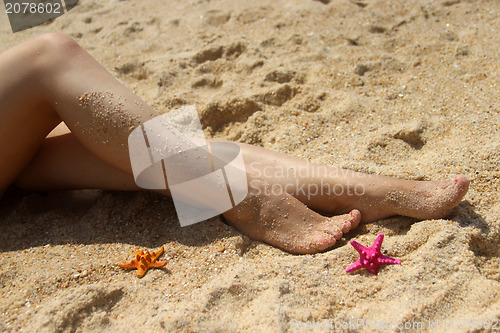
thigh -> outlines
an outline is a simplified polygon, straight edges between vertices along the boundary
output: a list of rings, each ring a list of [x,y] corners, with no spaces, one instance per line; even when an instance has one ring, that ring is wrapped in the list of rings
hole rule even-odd
[[[36,70],[33,57],[39,44],[35,41],[30,41],[8,50],[0,55],[0,182],[0,192],[10,185],[19,174],[27,165],[46,136],[61,120],[44,97],[40,87],[32,77]]]
[[[77,189],[98,189],[121,190],[138,190],[132,175],[118,169],[94,155],[71,133],[65,124],[61,123],[45,139],[34,157],[15,183],[20,188],[31,190],[54,190]]]

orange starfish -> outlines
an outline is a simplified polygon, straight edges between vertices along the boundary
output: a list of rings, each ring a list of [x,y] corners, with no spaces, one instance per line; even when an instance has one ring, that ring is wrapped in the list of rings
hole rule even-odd
[[[130,263],[119,264],[119,267],[125,269],[138,269],[137,277],[142,278],[149,268],[161,268],[165,266],[167,262],[161,262],[156,259],[165,251],[163,246],[156,251],[150,253],[147,249],[145,252],[138,250],[140,249],[135,249],[136,258],[129,262]]]

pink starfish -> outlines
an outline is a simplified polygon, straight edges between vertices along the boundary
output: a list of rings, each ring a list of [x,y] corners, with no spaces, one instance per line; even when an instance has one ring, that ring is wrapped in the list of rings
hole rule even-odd
[[[384,234],[379,234],[372,246],[368,248],[362,245],[354,240],[351,240],[351,244],[358,252],[360,254],[360,258],[353,264],[349,266],[346,270],[346,272],[350,272],[355,271],[362,268],[366,268],[370,272],[373,274],[377,274],[378,270],[381,265],[396,264],[401,264],[400,260],[388,257],[383,255],[380,251],[382,243],[384,238]]]

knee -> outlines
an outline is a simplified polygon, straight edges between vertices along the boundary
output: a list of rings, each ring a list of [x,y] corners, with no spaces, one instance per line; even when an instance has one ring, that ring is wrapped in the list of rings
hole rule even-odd
[[[58,65],[62,63],[63,61],[68,60],[76,53],[82,51],[82,48],[69,36],[65,34],[56,32],[46,33],[39,36],[32,40],[32,46],[36,51],[37,55],[39,55],[40,62],[42,66]]]
[[[82,49],[75,40],[69,36],[63,33],[55,32],[50,33],[45,33],[38,37],[43,45],[45,52],[53,56],[66,55]]]

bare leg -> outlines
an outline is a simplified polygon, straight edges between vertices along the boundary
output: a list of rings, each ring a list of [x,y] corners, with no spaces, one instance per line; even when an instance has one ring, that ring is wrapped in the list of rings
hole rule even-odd
[[[245,145],[240,145],[245,152],[251,187],[251,192],[248,198],[235,209],[224,214],[231,224],[254,239],[262,240],[292,252],[309,253],[323,250],[331,246],[339,238],[359,223],[359,212],[355,210],[349,215],[343,215],[328,219],[308,209],[304,202],[310,207],[335,214],[347,213],[352,209],[360,209],[363,215],[363,220],[366,216],[374,220],[397,214],[425,218],[442,217],[458,203],[467,190],[468,180],[461,176],[454,181],[423,182],[402,180],[394,178],[352,173],[352,171],[316,165],[282,154],[267,151],[261,148]],[[116,169],[93,155],[77,141],[69,131],[63,129],[58,132],[59,136],[51,137],[46,141],[24,173],[18,179],[18,185],[31,189],[53,189],[98,188],[125,190],[137,189],[131,175]],[[332,194],[325,191],[318,193],[314,185],[323,186],[337,192]],[[307,193],[299,188],[303,185],[315,193]],[[289,177],[276,177],[288,169]],[[290,168],[300,173],[298,178],[292,178],[294,174]],[[286,188],[291,194],[279,191]],[[302,202],[297,201],[292,195],[298,197]]]
[[[82,179],[67,179],[73,175],[78,175],[78,164],[69,160],[85,160],[88,152],[115,168],[131,175],[131,169],[128,151],[128,136],[132,129],[156,115],[152,109],[121,84],[70,38],[61,34],[47,34],[5,52],[0,57],[0,73],[9,73],[18,81],[4,80],[0,90],[0,104],[2,108],[0,115],[0,123],[7,124],[2,130],[3,139],[0,143],[0,160],[10,162],[0,165],[0,185],[3,189],[19,177],[18,184],[26,188],[55,187],[50,183],[59,177],[59,169],[74,166],[73,171],[67,170],[57,184],[69,187],[82,186]],[[360,216],[358,211],[331,218],[322,216],[310,210],[296,199],[285,194],[277,197],[253,193],[238,206],[238,211],[234,209],[225,216],[240,229],[259,239],[293,252],[308,253],[320,251],[332,246],[342,234],[359,223]],[[253,230],[265,230],[265,222],[272,219],[268,210],[283,197],[290,203],[287,207],[289,216],[280,223],[279,232],[289,231],[288,236],[295,239],[292,243],[284,242],[287,237],[275,237],[268,233],[249,233]],[[68,127],[73,136],[48,139],[43,148],[32,163],[28,164],[46,136],[62,119]],[[88,159],[87,163],[94,165],[87,169],[87,180],[93,180],[84,187],[106,186],[110,183],[99,184],[99,173],[109,167],[96,160]],[[52,157],[55,146],[69,154],[54,161]],[[85,149],[73,150],[76,139]],[[125,188],[130,189],[130,180],[122,179]],[[33,175],[46,175],[44,181]],[[12,156],[18,156],[15,163],[11,163]],[[25,131],[33,134],[26,136]],[[27,122],[33,126],[27,127]],[[252,215],[246,214],[250,210]]]
[[[48,133],[63,119],[77,139],[95,155],[119,169],[130,172],[130,163],[128,155],[127,140],[131,127],[151,117],[154,111],[115,79],[69,37],[61,34],[46,34],[8,50],[0,55],[0,72],[3,78],[0,84],[0,162],[0,192],[12,183],[27,165]],[[90,106],[86,108],[79,97],[89,92],[103,92],[101,98],[103,104],[118,106],[110,110]],[[118,98],[126,99],[126,112],[119,113],[122,105]]]
[[[15,185],[21,188],[29,190],[44,190],[96,189],[119,190],[123,191],[142,190],[136,185],[132,176],[100,159],[81,144],[69,130],[63,122],[51,132],[41,145],[31,162],[17,179]]]
[[[457,176],[452,179],[443,181],[412,181],[378,175],[371,175],[338,168],[315,164],[283,154],[270,151],[264,152],[262,148],[246,145],[241,145],[246,155],[247,167],[255,185],[265,182],[273,185],[272,191],[276,194],[281,191],[288,193],[315,210],[338,214],[347,213],[353,209],[361,210],[362,222],[370,222],[395,215],[402,215],[421,219],[440,218],[444,216],[461,201],[468,189],[469,181],[465,176]]]
[[[0,192],[4,191],[17,177],[31,160],[44,138],[61,120],[57,114],[53,112],[52,107],[43,96],[38,82],[34,81],[31,77],[39,75],[35,72],[37,66],[33,61],[37,56],[37,51],[34,45],[24,44],[0,54],[0,73],[2,73],[2,80],[0,80]]]
[[[33,40],[0,55],[0,74],[14,68],[15,81],[6,80],[0,87],[0,106],[8,105],[0,111],[0,124],[9,124],[0,130],[5,140],[0,141],[0,159],[7,162],[11,156],[19,156],[15,162],[0,165],[0,190],[17,178],[21,187],[43,189],[93,187],[132,190],[136,188],[132,178],[127,143],[128,136],[132,128],[154,116],[153,110],[117,81],[66,35],[51,34]],[[228,222],[252,237],[296,253],[311,253],[323,250],[334,245],[336,240],[358,224],[361,219],[360,208],[367,216],[365,222],[396,214],[415,216],[429,202],[433,208],[420,217],[442,215],[459,202],[465,193],[469,181],[459,178],[456,184],[420,183],[364,175],[333,168],[327,169],[338,173],[324,177],[319,173],[303,177],[291,173],[286,176],[265,176],[265,167],[278,167],[285,170],[305,168],[313,170],[321,166],[304,165],[306,162],[256,147],[241,144],[250,182],[250,194],[240,205],[224,214]],[[321,193],[314,195],[299,190],[301,185],[341,186],[362,186],[367,190],[361,195],[354,196]],[[73,134],[48,138],[32,162],[28,165],[44,137],[62,118]],[[320,215],[309,209],[306,204],[313,208],[341,215],[330,218]],[[27,124],[32,123],[28,136],[16,136]],[[285,190],[280,193],[269,191],[275,184]],[[431,191],[438,187],[438,197]]]
[[[457,176],[447,181],[411,181],[382,176],[357,173],[352,171],[312,164],[287,155],[268,151],[262,148],[240,144],[244,152],[251,192],[245,201],[234,209],[223,214],[234,226],[255,239],[263,240],[294,252],[303,253],[315,252],[332,245],[326,234],[338,239],[344,233],[352,229],[360,222],[369,222],[395,215],[403,215],[421,219],[442,218],[459,203],[468,190],[469,180],[463,176]],[[313,209],[337,215],[328,221],[322,216],[311,212],[306,206]]]

